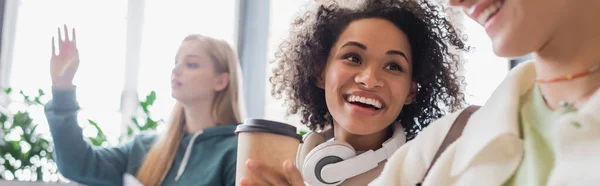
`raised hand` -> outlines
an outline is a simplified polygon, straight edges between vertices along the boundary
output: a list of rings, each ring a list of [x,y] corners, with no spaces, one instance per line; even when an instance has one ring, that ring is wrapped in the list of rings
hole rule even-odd
[[[65,39],[63,40],[61,32],[61,28],[58,28],[58,40],[57,44],[58,48],[58,51],[56,51],[55,41],[55,37],[52,37],[52,53],[50,62],[52,67],[50,67],[52,82],[54,87],[64,89],[70,89],[73,85],[73,79],[76,72],[78,68],[79,62],[79,57],[78,50],[76,44],[76,35],[74,27],[72,33],[72,37],[70,40],[68,30],[66,25],[64,25],[64,31]]]

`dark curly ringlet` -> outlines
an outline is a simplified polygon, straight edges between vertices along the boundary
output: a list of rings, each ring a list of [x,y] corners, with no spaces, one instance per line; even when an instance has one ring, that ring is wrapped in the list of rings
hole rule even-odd
[[[330,124],[332,120],[325,102],[325,91],[316,86],[317,78],[325,67],[330,51],[340,35],[352,21],[367,18],[380,18],[391,22],[406,34],[412,50],[413,62],[413,81],[417,82],[418,91],[415,101],[411,104],[404,106],[397,119],[401,121],[409,139],[413,138],[417,133],[431,122],[449,112],[455,111],[463,107],[465,102],[462,88],[463,78],[456,74],[461,60],[459,55],[452,52],[450,47],[454,47],[458,51],[468,51],[469,47],[465,44],[458,33],[444,14],[442,7],[427,0],[366,0],[359,6],[354,8],[342,7],[334,2],[327,5],[320,5],[317,11],[309,11],[294,20],[288,38],[281,43],[275,57],[276,68],[272,70],[274,74],[270,79],[272,86],[272,95],[279,99],[285,95],[285,104],[289,107],[288,114],[296,114],[300,112],[303,124],[307,125],[311,130],[318,130]]]

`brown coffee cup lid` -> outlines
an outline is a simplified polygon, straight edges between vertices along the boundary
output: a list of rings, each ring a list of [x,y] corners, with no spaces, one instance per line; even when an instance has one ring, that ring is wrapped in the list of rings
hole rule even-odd
[[[296,132],[296,127],[291,125],[275,121],[260,119],[248,119],[242,124],[237,126],[235,133],[237,134],[241,132],[256,132],[269,133],[287,136],[297,139],[302,143],[302,136]]]

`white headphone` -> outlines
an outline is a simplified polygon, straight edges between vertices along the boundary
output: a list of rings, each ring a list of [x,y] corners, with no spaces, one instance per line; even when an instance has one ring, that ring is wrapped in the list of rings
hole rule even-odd
[[[339,185],[347,179],[359,175],[377,167],[381,162],[386,160],[402,145],[406,142],[406,138],[403,127],[399,124],[394,124],[394,132],[393,136],[382,144],[382,148],[375,151],[370,150],[358,155],[354,148],[350,144],[340,141],[334,140],[326,141],[333,137],[333,131],[329,130],[322,133],[312,132],[306,135],[303,143],[299,147],[296,158],[296,166],[301,172],[305,182],[309,185],[313,186],[322,185],[326,186],[331,185]]]

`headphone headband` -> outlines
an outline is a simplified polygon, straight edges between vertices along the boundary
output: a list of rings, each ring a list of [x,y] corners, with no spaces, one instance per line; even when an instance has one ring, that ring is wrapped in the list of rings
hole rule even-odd
[[[370,150],[357,155],[353,147],[345,142],[337,141],[328,141],[323,134],[317,133],[309,133],[304,141],[313,144],[302,144],[299,148],[299,155],[297,160],[297,164],[302,172],[306,182],[310,185],[337,185],[349,178],[357,176],[377,167],[382,162],[390,158],[397,149],[406,142],[406,139],[403,128],[399,123],[394,126],[394,133],[391,138],[382,143],[382,147],[376,150]],[[315,146],[315,141],[309,138],[316,139],[319,144]]]

